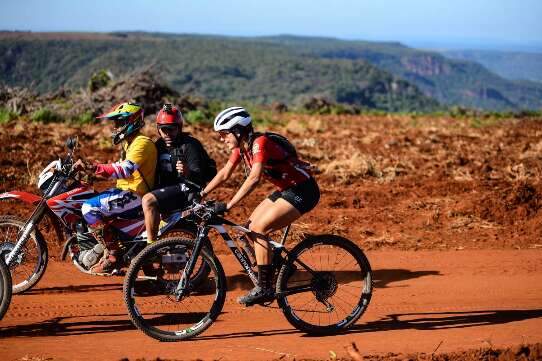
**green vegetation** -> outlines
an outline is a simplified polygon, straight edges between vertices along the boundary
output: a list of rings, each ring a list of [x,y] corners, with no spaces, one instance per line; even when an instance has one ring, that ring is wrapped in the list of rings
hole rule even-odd
[[[45,39],[30,34],[16,38],[2,38],[0,33],[0,80],[9,85],[27,85],[34,81],[38,92],[55,90],[61,85],[73,88],[87,86],[87,81],[93,74],[105,68],[120,77],[153,64],[153,70],[179,93],[229,103],[247,102],[258,104],[284,103],[289,106],[298,105],[307,97],[327,98],[330,102],[352,104],[364,109],[379,109],[387,111],[432,110],[438,107],[438,103],[424,95],[418,88],[362,60],[328,59],[297,54],[287,46],[271,44],[257,39],[247,39],[197,36],[173,36],[146,34],[128,34],[124,37],[107,36],[98,34],[95,39],[61,39],[57,40]]]
[[[110,83],[111,79],[111,77],[110,73],[106,70],[103,69],[99,71],[94,73],[93,73],[89,80],[88,84],[88,88],[90,92],[94,92],[106,86]]]
[[[72,119],[73,122],[80,124],[85,124],[92,123],[96,121],[96,119],[92,113],[93,112],[88,111],[84,113],[83,113]]]
[[[42,92],[55,90],[62,86],[72,88],[85,87],[93,92],[109,82],[111,73],[121,77],[134,71],[149,67],[181,94],[228,103],[246,102],[269,105],[275,102],[310,112],[329,114],[354,114],[375,110],[398,112],[428,112],[440,110],[449,105],[498,111],[542,108],[542,84],[531,82],[505,80],[478,64],[469,61],[448,59],[441,54],[409,48],[397,43],[381,43],[357,41],[345,41],[329,38],[284,36],[252,38],[142,33],[87,34],[83,37],[63,37],[62,33],[42,36],[38,33],[22,33],[15,36],[0,34],[0,81],[11,86],[27,86],[32,83],[36,85],[33,89]],[[305,106],[312,97],[333,104],[313,109]],[[202,114],[193,113],[190,121],[204,121]]]
[[[185,116],[184,117],[187,122],[191,124],[203,123],[207,123],[212,124],[212,119],[211,119],[201,110],[192,110],[183,115]]]
[[[42,108],[38,110],[31,114],[30,119],[35,122],[50,123],[55,122],[59,122],[63,121],[63,117],[58,114],[47,108]]]
[[[441,52],[446,56],[453,59],[458,59],[477,62],[483,65],[493,72],[507,79],[526,80],[542,82],[542,53],[514,52],[510,52],[487,50],[455,50]]]
[[[7,109],[2,107],[0,107],[0,124],[2,124],[10,121],[11,120],[16,119],[18,115]]]
[[[495,111],[525,109],[542,109],[542,84],[537,83],[506,80],[489,71],[480,64],[470,61],[448,59],[439,53],[412,49],[397,43],[381,43],[357,41],[345,41],[327,38],[311,38],[291,36],[261,38],[271,44],[279,44],[287,46],[295,52],[302,55],[330,59],[340,59],[353,61],[364,60],[390,73],[415,85],[426,94],[447,105],[458,105],[471,108],[481,108]]]

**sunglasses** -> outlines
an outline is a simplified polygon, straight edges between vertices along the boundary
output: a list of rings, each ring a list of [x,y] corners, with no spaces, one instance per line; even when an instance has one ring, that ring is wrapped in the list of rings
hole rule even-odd
[[[159,129],[165,132],[173,132],[179,129],[178,126],[172,125],[169,125],[165,126],[160,126]]]

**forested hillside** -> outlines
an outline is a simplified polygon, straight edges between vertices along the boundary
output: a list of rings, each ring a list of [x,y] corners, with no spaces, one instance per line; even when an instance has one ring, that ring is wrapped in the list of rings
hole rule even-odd
[[[381,43],[357,41],[348,41],[326,38],[312,38],[288,36],[264,38],[271,44],[279,44],[288,46],[297,53],[319,58],[334,59],[365,60],[378,67],[414,84],[426,94],[447,105],[458,105],[492,110],[529,109],[538,109],[542,107],[542,84],[530,82],[506,80],[473,61],[449,59],[438,53],[413,49],[398,43]]]
[[[394,43],[376,43],[290,36],[251,38],[143,33],[83,34],[59,33],[0,33],[0,81],[11,86],[26,86],[41,92],[55,90],[61,86],[74,88],[83,87],[94,72],[105,69],[118,77],[149,66],[181,94],[189,94],[210,99],[248,101],[260,104],[279,102],[297,106],[313,96],[366,109],[376,109],[390,111],[425,111],[438,109],[438,103],[498,110],[537,109],[542,107],[542,85],[517,83],[502,79],[476,63],[446,59],[440,54],[419,51]]]
[[[536,81],[542,83],[542,53],[517,52],[480,50],[450,50],[441,52],[446,56],[452,58],[478,62],[497,74],[508,79]]]

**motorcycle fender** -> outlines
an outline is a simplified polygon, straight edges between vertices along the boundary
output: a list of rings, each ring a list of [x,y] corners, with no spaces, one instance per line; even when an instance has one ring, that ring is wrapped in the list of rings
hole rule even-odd
[[[1,193],[0,196],[0,200],[9,199],[17,199],[23,201],[23,202],[35,205],[41,201],[41,197],[34,194],[22,191],[12,191],[10,192]]]
[[[36,195],[28,192],[20,191],[12,191],[10,192],[5,192],[0,194],[0,200],[5,200],[10,199],[19,200],[23,202],[28,204],[37,205],[42,199],[42,197]],[[48,209],[47,210],[46,215],[48,218],[54,229],[59,242],[62,242],[64,239],[61,226],[53,213]]]

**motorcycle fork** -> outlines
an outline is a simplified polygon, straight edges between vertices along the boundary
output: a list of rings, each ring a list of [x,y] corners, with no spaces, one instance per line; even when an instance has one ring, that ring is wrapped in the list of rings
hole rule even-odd
[[[31,234],[35,228],[40,222],[44,216],[46,207],[45,204],[46,200],[42,199],[34,211],[17,236],[17,240],[15,246],[7,256],[6,259],[6,263],[9,267],[13,261],[19,254],[22,248],[26,243]]]

